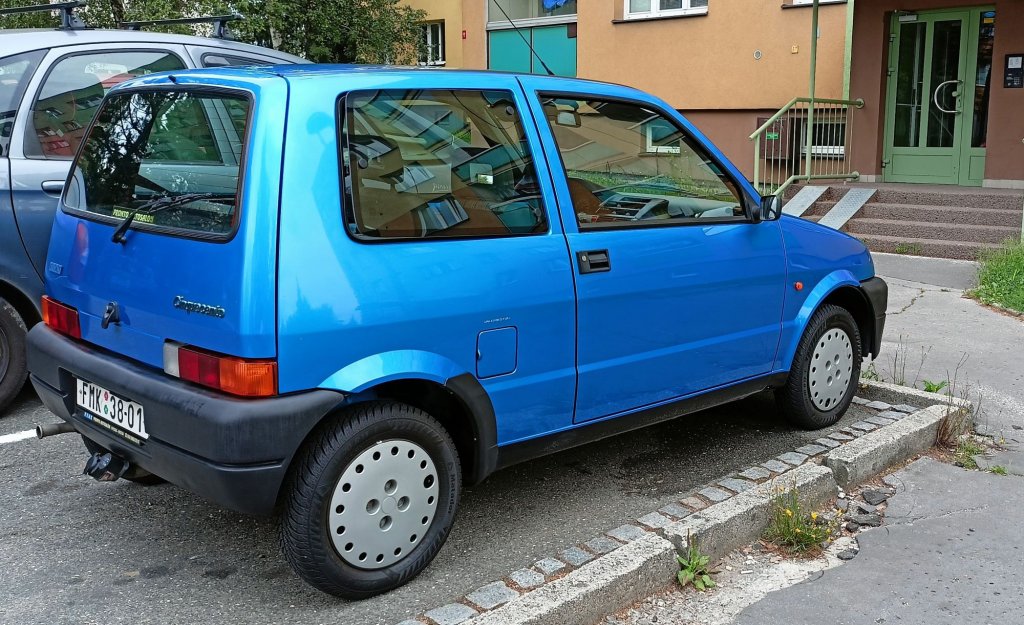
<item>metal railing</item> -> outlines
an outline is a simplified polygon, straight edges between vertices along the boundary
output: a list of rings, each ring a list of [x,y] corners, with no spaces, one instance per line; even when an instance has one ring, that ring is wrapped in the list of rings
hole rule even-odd
[[[763,194],[782,195],[789,186],[798,181],[825,180],[855,180],[860,174],[852,169],[853,120],[851,109],[864,107],[864,100],[843,100],[797,97],[767,120],[749,137],[754,143],[754,161],[753,184]]]

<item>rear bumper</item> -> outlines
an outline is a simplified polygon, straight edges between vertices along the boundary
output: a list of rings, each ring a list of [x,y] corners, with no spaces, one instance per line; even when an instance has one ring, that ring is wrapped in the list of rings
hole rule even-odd
[[[874,331],[869,348],[872,357],[876,357],[880,352],[887,308],[888,287],[885,281],[877,276],[861,282],[861,289],[869,303],[874,323]]]
[[[318,390],[267,399],[237,399],[202,389],[117,355],[62,336],[40,323],[28,334],[28,364],[32,383],[47,408],[69,423],[84,436],[146,470],[228,508],[251,514],[269,514],[273,509],[290,460],[313,427],[345,399],[334,391]],[[87,380],[144,406],[149,439],[137,446],[86,418],[74,401],[75,378]]]

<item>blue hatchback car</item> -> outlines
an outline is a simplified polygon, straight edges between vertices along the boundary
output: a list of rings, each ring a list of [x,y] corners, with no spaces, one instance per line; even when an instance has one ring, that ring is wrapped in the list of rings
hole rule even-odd
[[[230,508],[255,514],[280,513],[284,554],[302,578],[325,592],[356,599],[400,586],[425,568],[441,547],[454,522],[462,486],[511,464],[774,388],[780,409],[797,427],[816,428],[836,423],[852,401],[862,358],[879,352],[888,293],[864,245],[848,235],[781,214],[775,198],[763,198],[705,137],[666,103],[629,87],[570,79],[496,73],[329,66],[248,69],[188,70],[133,79],[108,93],[74,162],[54,224],[46,267],[45,322],[29,332],[30,379],[47,406],[83,437],[92,455],[85,470],[99,479],[168,480]]]

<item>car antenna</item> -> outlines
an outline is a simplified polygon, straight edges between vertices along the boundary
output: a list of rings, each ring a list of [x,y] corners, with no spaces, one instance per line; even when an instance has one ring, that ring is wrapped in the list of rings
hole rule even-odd
[[[554,76],[555,74],[548,66],[519,28],[503,8],[497,0],[493,0],[494,3],[526,44],[529,48],[531,52],[541,64],[548,76]]]
[[[0,15],[10,15],[22,13],[60,11],[61,17],[61,23],[60,30],[75,30],[88,28],[87,26],[79,16],[74,14],[74,9],[86,6],[86,2],[82,0],[73,0],[68,2],[15,7],[0,9]]]

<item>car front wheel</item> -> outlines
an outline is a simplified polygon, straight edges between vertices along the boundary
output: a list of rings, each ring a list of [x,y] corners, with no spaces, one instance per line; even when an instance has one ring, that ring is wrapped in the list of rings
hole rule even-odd
[[[819,429],[835,424],[845,413],[851,402],[859,380],[862,356],[860,333],[855,320],[846,309],[831,304],[818,310],[812,317],[797,348],[787,384],[776,391],[777,404],[785,417],[793,424],[806,429]]]
[[[311,437],[296,460],[285,487],[281,534],[283,552],[295,571],[307,582],[326,593],[350,599],[361,599],[401,586],[413,578],[431,562],[445,542],[455,519],[461,484],[461,475],[458,454],[450,436],[434,418],[417,408],[396,402],[374,402],[356,406],[330,419]]]

